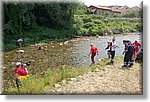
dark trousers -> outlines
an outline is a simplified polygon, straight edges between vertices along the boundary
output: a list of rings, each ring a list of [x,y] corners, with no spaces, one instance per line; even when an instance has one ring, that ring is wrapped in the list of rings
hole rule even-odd
[[[133,62],[132,59],[133,53],[129,52],[126,52],[124,58],[124,64],[127,65],[130,63],[128,62]]]
[[[114,63],[115,51],[111,51],[110,54],[111,52],[111,63],[113,64]]]
[[[94,58],[96,56],[96,52],[92,52],[91,57],[92,63],[95,63]]]

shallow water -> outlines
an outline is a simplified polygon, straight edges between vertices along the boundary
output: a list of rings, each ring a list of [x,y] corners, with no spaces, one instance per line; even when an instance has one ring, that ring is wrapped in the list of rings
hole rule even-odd
[[[3,55],[4,62],[3,60],[4,70],[4,80],[12,80],[13,76],[13,72],[15,68],[15,64],[17,61],[28,62],[26,61],[31,61],[31,64],[28,69],[29,69],[30,74],[40,74],[50,68],[54,69],[63,66],[61,65],[77,66],[75,67],[85,66],[89,66],[91,63],[90,56],[88,56],[90,49],[90,43],[94,43],[94,45],[98,48],[99,52],[99,55],[95,57],[96,63],[98,59],[107,58],[107,52],[105,49],[107,45],[107,41],[112,39],[114,37],[106,36],[104,37],[86,37],[78,38],[67,41],[64,43],[58,43],[56,44],[52,43],[43,45],[43,46],[47,46],[47,51],[42,50],[38,50],[38,49],[37,45],[33,45],[26,47],[22,48],[25,52],[21,54],[17,53],[16,51],[20,50],[18,49],[16,49],[8,52],[4,52],[4,57]],[[118,46],[118,47],[116,50],[116,56],[121,56],[124,49],[124,47],[122,41],[125,40],[131,40],[132,42],[136,40],[141,42],[141,35],[137,35],[133,34],[132,35],[128,35],[124,36],[120,35],[121,36],[116,36],[116,42]]]

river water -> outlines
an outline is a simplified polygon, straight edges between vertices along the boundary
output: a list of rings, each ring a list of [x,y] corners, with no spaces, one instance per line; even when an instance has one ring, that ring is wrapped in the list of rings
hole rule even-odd
[[[73,60],[74,65],[86,65],[86,66],[90,65],[91,61],[89,56],[88,56],[90,49],[90,43],[94,43],[94,45],[98,48],[99,52],[99,55],[95,57],[96,62],[98,59],[107,58],[107,51],[105,49],[107,46],[107,41],[111,41],[113,37],[107,36],[104,37],[97,37],[99,38],[93,37],[95,38],[91,37],[80,38],[77,42],[72,48],[72,56],[68,56],[70,57],[74,56],[74,62]],[[134,34],[130,35],[122,36],[122,35],[114,37],[116,38],[116,43],[118,47],[117,49],[116,47],[116,56],[122,56],[122,53],[124,49],[124,46],[122,41],[125,40],[131,40],[129,41],[134,42],[136,40],[140,42],[141,42],[141,35],[136,35]]]

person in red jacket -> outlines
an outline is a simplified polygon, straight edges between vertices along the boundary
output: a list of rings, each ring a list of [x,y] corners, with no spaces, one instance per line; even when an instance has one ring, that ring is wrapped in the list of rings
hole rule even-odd
[[[141,44],[135,40],[135,42],[133,44],[135,49],[134,54],[134,59],[136,59],[136,56],[139,51],[139,50],[141,46]]]
[[[97,54],[98,56],[98,50],[96,46],[95,47],[93,43],[90,44],[91,48],[90,50],[89,57],[91,54],[91,60],[93,65],[95,63],[94,58]]]
[[[135,48],[136,54],[138,52],[140,47],[141,47],[141,44],[138,42],[136,40],[133,44]]]
[[[15,81],[16,79],[16,84],[19,91],[19,86],[21,85],[20,80],[20,76],[27,76],[28,74],[28,72],[24,65],[21,64],[21,62],[17,62],[16,64],[16,68],[14,72],[15,72],[15,77],[16,77]]]

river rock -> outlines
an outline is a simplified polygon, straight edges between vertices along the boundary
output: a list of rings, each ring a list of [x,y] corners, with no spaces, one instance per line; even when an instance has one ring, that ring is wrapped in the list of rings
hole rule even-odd
[[[62,80],[61,84],[63,85],[66,84],[66,80]]]
[[[7,67],[3,67],[3,70],[7,69],[5,68]]]
[[[69,78],[70,81],[76,81],[78,79],[74,78]]]
[[[67,41],[65,42],[64,43],[64,44],[68,44],[68,41]]]
[[[98,59],[98,61],[101,61],[103,59]]]
[[[24,53],[26,51],[22,50],[19,50],[15,52],[19,53]]]
[[[97,72],[101,71],[97,68],[94,70]]]
[[[58,89],[55,91],[60,92],[61,92],[61,89]]]
[[[57,88],[61,87],[61,85],[57,83],[57,84],[54,85],[55,88]]]
[[[63,43],[60,43],[60,45],[63,45]]]

